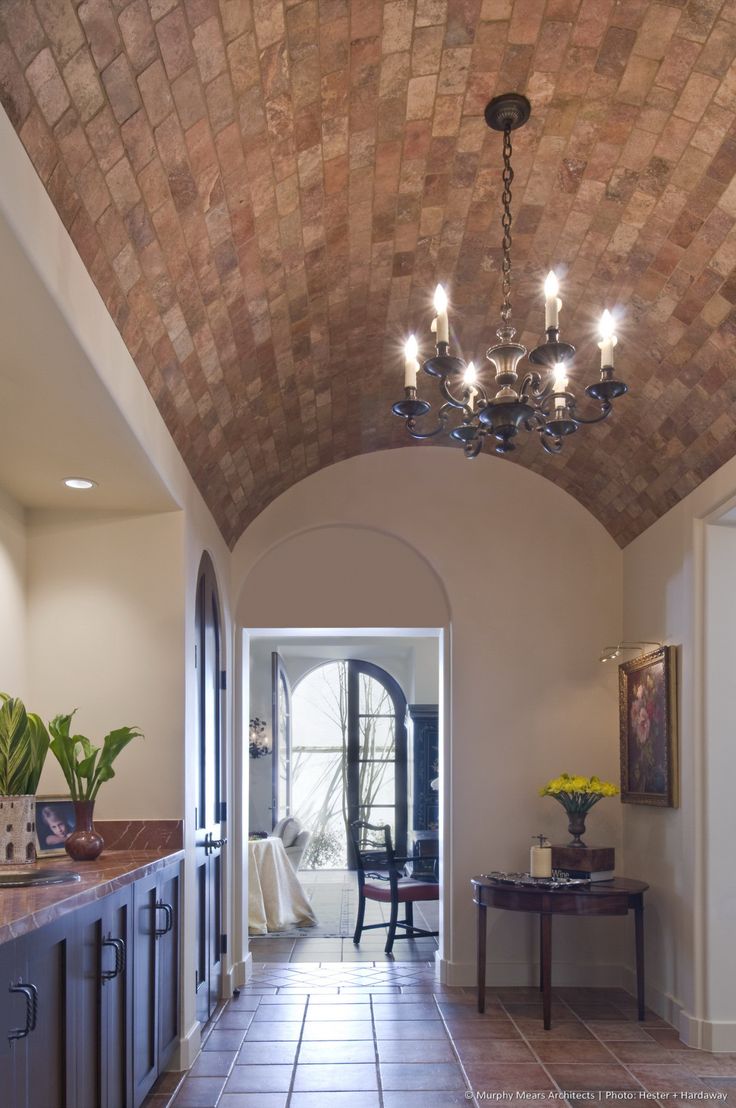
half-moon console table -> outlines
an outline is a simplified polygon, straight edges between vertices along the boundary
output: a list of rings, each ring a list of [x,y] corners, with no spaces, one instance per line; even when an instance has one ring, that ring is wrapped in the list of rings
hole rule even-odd
[[[544,1029],[549,1030],[551,1025],[552,916],[626,916],[630,910],[634,911],[638,1016],[639,1020],[645,1019],[644,969],[643,895],[649,885],[639,881],[621,878],[570,889],[550,889],[497,883],[486,877],[472,878],[474,902],[478,909],[477,958],[478,1010],[481,1014],[485,1009],[486,950],[486,912],[489,907],[505,910],[538,914],[540,918],[540,984],[543,994]]]

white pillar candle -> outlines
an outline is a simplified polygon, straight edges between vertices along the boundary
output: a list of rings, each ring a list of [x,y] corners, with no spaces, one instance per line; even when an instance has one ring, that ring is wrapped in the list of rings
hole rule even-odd
[[[560,410],[564,409],[566,401],[564,395],[558,395],[566,392],[568,384],[568,380],[565,367],[563,363],[556,363],[553,370],[554,375],[553,384],[553,390],[555,394],[555,410]]]
[[[614,356],[613,352],[614,348],[617,343],[617,338],[614,332],[614,320],[607,308],[603,313],[599,325],[599,330],[601,341],[598,345],[601,352],[601,368],[609,367],[613,367],[614,363]]]
[[[419,363],[417,359],[418,349],[417,339],[412,334],[407,340],[404,347],[405,363],[405,369],[404,382],[405,388],[416,388],[417,373],[419,368]]]
[[[547,330],[551,328],[558,329],[559,325],[559,312],[562,306],[562,301],[558,298],[559,284],[554,271],[550,271],[544,283],[545,305],[545,329]]]
[[[551,845],[545,837],[540,835],[533,837],[540,843],[531,848],[530,855],[530,877],[547,878],[552,877]]]
[[[477,373],[473,362],[472,361],[467,365],[463,380],[464,385],[468,390],[469,394],[468,403],[472,406],[478,391],[475,386],[477,379]]]
[[[448,302],[446,294],[441,284],[438,284],[434,297],[434,306],[436,314],[432,329],[436,335],[436,342],[449,344],[449,333]]]

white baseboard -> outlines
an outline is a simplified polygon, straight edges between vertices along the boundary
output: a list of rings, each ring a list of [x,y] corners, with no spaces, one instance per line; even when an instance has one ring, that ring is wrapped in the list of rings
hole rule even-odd
[[[234,963],[229,974],[230,980],[230,996],[235,988],[240,988],[244,986],[252,975],[252,970],[253,964],[252,955],[249,951],[244,959]]]
[[[201,1024],[195,1020],[186,1035],[180,1036],[178,1048],[175,1052],[168,1069],[175,1071],[182,1071],[190,1069],[201,1050]]]
[[[597,987],[622,987],[622,977],[623,967],[618,964],[598,964],[560,963],[556,962],[553,967],[552,981],[554,986]],[[490,986],[535,986],[539,984],[539,966],[528,962],[489,962],[486,969],[486,983]],[[439,976],[443,983],[456,986],[473,986],[477,982],[476,962],[454,962],[443,959],[439,961]]]
[[[679,1030],[681,1041],[691,1047],[713,1053],[722,1052],[736,1052],[736,1021],[713,1021],[694,1016],[684,1010],[684,1004],[675,997],[647,984],[646,989],[646,1005]],[[636,981],[634,969],[628,966],[623,968],[623,987],[634,996],[636,992]]]
[[[736,1021],[714,1021],[697,1018],[682,1010],[679,1022],[681,1038],[687,1045],[712,1053],[725,1052],[736,1052]]]

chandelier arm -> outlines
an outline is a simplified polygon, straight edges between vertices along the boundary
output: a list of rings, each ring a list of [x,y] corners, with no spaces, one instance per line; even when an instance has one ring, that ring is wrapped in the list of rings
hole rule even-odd
[[[601,404],[601,410],[598,415],[590,418],[580,417],[571,412],[569,417],[576,425],[586,425],[595,424],[606,419],[613,409],[612,403],[604,400]]]
[[[445,404],[438,410],[437,417],[437,426],[431,431],[422,432],[413,430],[416,424],[416,420],[407,420],[407,428],[411,437],[417,440],[422,440],[432,438],[446,430],[451,405]]]
[[[465,444],[463,448],[466,457],[472,459],[478,456],[484,445],[484,435],[480,430],[478,434],[472,441]]]
[[[446,401],[448,406],[465,412],[468,419],[474,418],[475,412],[473,408],[464,400],[459,400],[454,396],[450,390],[447,377],[442,377],[439,386],[442,394]],[[481,398],[482,405],[485,406],[488,401],[485,391],[481,386],[475,385],[477,395]]]
[[[548,384],[543,384],[541,376],[536,372],[532,371],[524,376],[519,390],[520,396],[526,399],[531,396],[535,401],[543,402],[550,393],[552,387]]]
[[[543,448],[548,454],[555,455],[560,454],[562,450],[562,439],[558,436],[551,435],[543,429],[540,432],[540,441]]]

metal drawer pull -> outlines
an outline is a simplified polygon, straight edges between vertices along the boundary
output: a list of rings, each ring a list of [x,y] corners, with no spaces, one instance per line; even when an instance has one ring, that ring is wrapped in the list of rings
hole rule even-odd
[[[104,981],[113,979],[120,975],[125,969],[125,943],[123,939],[109,937],[102,940],[101,947],[110,946],[114,949],[115,962],[114,969],[110,970],[101,970],[101,977]]]
[[[36,1028],[38,1008],[38,994],[36,986],[30,983],[26,984],[19,981],[16,985],[9,985],[9,992],[24,994],[26,1001],[26,1023],[24,1028],[14,1029],[7,1035],[10,1042],[27,1037]]]
[[[170,932],[173,927],[173,909],[171,905],[162,901],[156,901],[154,907],[154,911],[160,910],[165,913],[166,921],[163,928],[155,927],[155,933],[156,937],[160,937]]]

